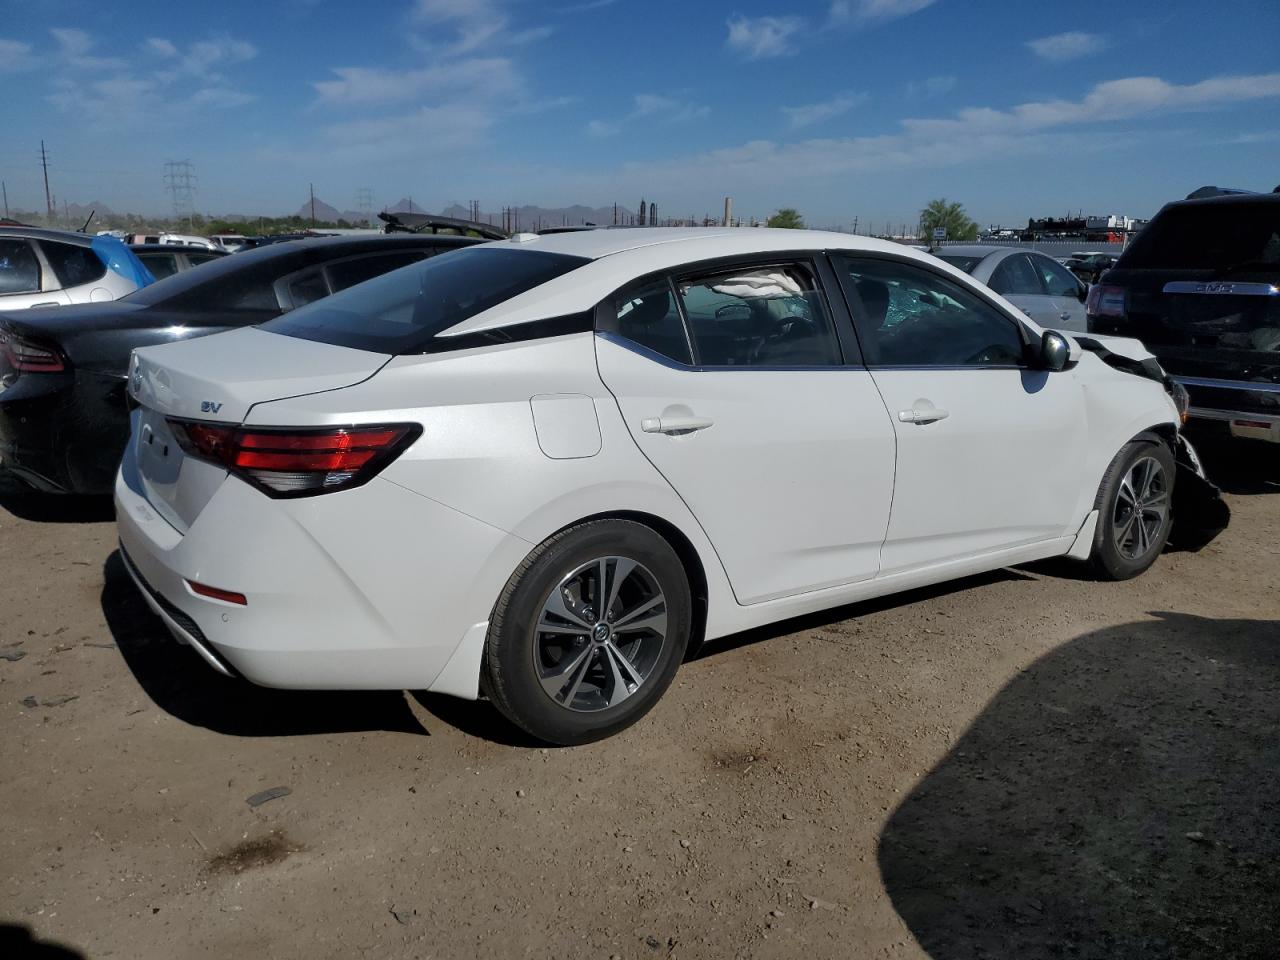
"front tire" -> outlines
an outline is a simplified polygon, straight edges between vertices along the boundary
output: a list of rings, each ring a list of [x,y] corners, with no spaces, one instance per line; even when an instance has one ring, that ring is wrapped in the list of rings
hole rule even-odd
[[[665,692],[683,658],[691,634],[692,602],[688,579],[680,559],[666,540],[644,524],[621,520],[599,520],[577,525],[551,537],[530,554],[509,580],[494,609],[486,645],[485,680],[492,701],[509,720],[538,739],[561,745],[581,744],[612,735],[641,719]]]
[[[1124,446],[1112,461],[1104,477],[1095,502],[1099,514],[1090,561],[1094,573],[1102,579],[1118,581],[1136,577],[1148,569],[1164,549],[1172,526],[1172,495],[1176,469],[1173,453],[1163,439],[1154,434],[1143,433]]]

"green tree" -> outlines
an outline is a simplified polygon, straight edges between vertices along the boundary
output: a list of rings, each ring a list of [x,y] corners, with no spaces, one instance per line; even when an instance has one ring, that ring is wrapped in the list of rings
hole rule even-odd
[[[920,222],[923,240],[932,241],[935,229],[941,228],[946,231],[946,240],[976,241],[978,234],[978,224],[968,217],[962,204],[941,198],[930,201],[920,213]]]
[[[806,224],[798,211],[792,208],[781,208],[768,218],[766,226],[775,228],[804,229]]]

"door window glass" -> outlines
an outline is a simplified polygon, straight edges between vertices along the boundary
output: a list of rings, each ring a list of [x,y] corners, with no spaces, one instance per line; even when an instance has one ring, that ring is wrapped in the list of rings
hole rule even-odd
[[[11,238],[0,238],[0,295],[38,292],[41,288],[41,273],[39,263],[29,244],[25,239]]]
[[[396,269],[416,263],[423,259],[427,251],[407,251],[392,254],[362,257],[334,263],[328,266],[329,277],[334,293]]]
[[[174,275],[177,271],[176,255],[164,253],[142,253],[137,256],[158,281]]]
[[[797,264],[746,267],[702,278],[680,280],[678,285],[695,348],[697,364],[704,366],[832,366],[842,362],[832,324],[813,273],[805,266]]]
[[[70,288],[93,282],[102,278],[106,272],[106,266],[89,247],[44,240],[41,240],[41,246],[45,256],[63,288]]]
[[[322,270],[318,269],[302,275],[290,281],[288,287],[289,298],[293,307],[296,308],[326,297],[330,292]]]
[[[195,266],[206,263],[212,260],[221,259],[218,255],[211,253],[195,253],[189,252],[186,254],[188,262],[191,266]]]
[[[993,273],[989,285],[992,290],[1004,296],[1017,295],[1032,295],[1039,296],[1044,294],[1038,274],[1025,255],[1020,254],[1008,257],[999,264]]]
[[[1045,288],[1051,296],[1060,297],[1078,298],[1081,287],[1077,278],[1068,270],[1049,257],[1041,256],[1031,256],[1032,261],[1043,279]]]
[[[870,366],[1020,366],[1024,360],[1024,341],[1020,325],[980,297],[930,270],[897,261],[847,259],[844,263],[863,352]]]
[[[692,359],[686,333],[670,283],[664,279],[623,291],[614,297],[613,303],[616,325],[612,331],[663,356],[683,364],[692,364]]]

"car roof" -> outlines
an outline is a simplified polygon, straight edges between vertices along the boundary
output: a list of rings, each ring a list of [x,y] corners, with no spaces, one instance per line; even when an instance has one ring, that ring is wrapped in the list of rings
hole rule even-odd
[[[1032,252],[1019,247],[1013,247],[1001,245],[967,244],[954,244],[939,248],[933,255],[940,257],[948,255],[955,255],[969,257],[984,257],[997,253]]]
[[[592,261],[478,314],[444,332],[447,337],[584,311],[632,280],[657,271],[679,270],[682,266],[725,257],[782,255],[823,250],[870,254],[889,254],[961,277],[966,275],[936,258],[896,242],[843,233],[775,228],[649,228],[605,229],[541,235],[517,234],[509,240],[486,243],[475,251],[477,255],[484,251],[524,251],[568,255]]]
[[[90,246],[96,237],[87,234],[70,231],[31,227],[0,226],[0,237],[7,236],[19,236],[25,238],[63,242],[81,246]]]

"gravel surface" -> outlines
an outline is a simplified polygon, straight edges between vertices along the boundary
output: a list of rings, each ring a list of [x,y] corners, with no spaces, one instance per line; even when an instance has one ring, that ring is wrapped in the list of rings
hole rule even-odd
[[[1280,923],[1280,486],[1276,460],[1251,454],[1209,463],[1230,492],[1233,526],[1200,553],[1167,553],[1147,576],[1124,584],[1090,583],[1064,562],[1007,570],[728,638],[682,669],[666,698],[642,724],[609,741],[576,749],[544,749],[515,735],[488,706],[414,694],[295,693],[259,689],[221,678],[169,636],[136,595],[116,555],[109,505],[0,492],[0,954],[129,958],[340,957],[796,958],[1275,957]]]

